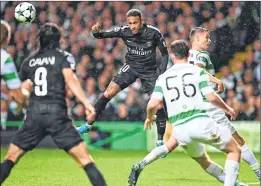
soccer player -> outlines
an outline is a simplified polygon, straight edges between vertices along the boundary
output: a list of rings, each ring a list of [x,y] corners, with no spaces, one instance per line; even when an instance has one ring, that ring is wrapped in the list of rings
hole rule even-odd
[[[168,113],[168,119],[174,127],[171,138],[165,144],[154,149],[139,163],[133,165],[131,173],[129,177],[129,186],[135,186],[138,178],[145,166],[157,159],[161,156],[171,151],[180,145],[188,155],[198,162],[206,172],[213,176],[226,186],[245,185],[236,181],[239,172],[241,153],[240,149],[234,141],[228,129],[216,124],[214,120],[208,116],[203,100],[204,96],[212,103],[223,109],[226,113],[230,115],[232,119],[236,119],[234,110],[224,103],[224,101],[217,95],[209,84],[209,76],[206,71],[198,67],[192,65],[187,62],[189,48],[186,42],[181,39],[172,43],[171,48],[171,57],[175,64],[163,74],[159,76],[152,95],[147,107],[147,118],[144,125],[144,129],[150,128],[153,123],[157,109],[161,106],[164,98],[166,102]],[[203,143],[209,144],[227,153],[227,159],[225,165],[225,174],[221,167],[214,162],[210,160],[207,154]]]
[[[21,87],[21,82],[18,76],[17,70],[13,60],[10,55],[4,48],[8,45],[11,38],[11,30],[10,26],[6,21],[2,20],[1,21],[1,28],[0,26],[1,38],[0,44],[1,50],[1,78],[3,78],[4,79],[11,94],[14,98],[19,104],[24,105],[26,102],[26,96],[23,95]]]
[[[162,34],[158,29],[151,25],[144,23],[143,20],[141,11],[137,9],[132,9],[127,12],[127,26],[119,26],[107,31],[101,31],[101,23],[96,23],[92,28],[93,36],[98,39],[119,37],[124,41],[127,47],[126,62],[119,71],[117,75],[113,79],[100,99],[95,103],[96,119],[104,109],[106,105],[116,94],[130,85],[138,78],[140,78],[143,86],[143,92],[146,93],[151,94],[157,78],[159,74],[162,74],[166,69],[168,61],[168,53],[165,40]],[[165,130],[166,115],[163,107],[157,113],[157,120],[156,120],[158,132],[158,144],[163,143],[162,141]],[[79,132],[82,133],[89,129],[95,120],[89,120],[88,124],[79,128]],[[163,57],[159,66],[156,63],[156,48],[158,47]]]
[[[207,51],[209,48],[211,42],[210,37],[209,31],[207,29],[200,27],[196,27],[191,30],[190,35],[189,37],[192,45],[192,47],[189,51],[189,56],[188,60],[191,64],[199,66],[199,67],[204,69],[210,74],[215,77],[215,70],[210,58],[210,54]],[[260,180],[260,165],[255,157],[253,153],[248,147],[245,141],[238,133],[229,120],[226,116],[224,111],[216,106],[210,103],[206,100],[204,100],[206,105],[208,109],[208,112],[211,118],[213,118],[217,124],[224,126],[228,128],[232,136],[241,148],[242,155],[242,159],[249,164],[249,165],[255,173],[258,179]],[[215,84],[211,84],[215,90],[216,88]]]
[[[95,110],[88,101],[85,96],[81,86],[71,67],[75,62],[74,57],[69,53],[59,49],[59,43],[61,36],[60,30],[58,26],[52,23],[45,23],[41,29],[38,35],[40,47],[36,52],[28,57],[22,64],[19,76],[22,81],[29,79],[33,82],[33,91],[31,92],[29,104],[27,110],[27,116],[22,127],[17,132],[12,140],[6,156],[0,166],[1,172],[0,181],[1,185],[5,180],[20,157],[28,151],[34,149],[39,142],[47,135],[50,135],[58,147],[63,149],[74,158],[77,162],[85,171],[93,185],[98,186],[105,186],[106,184],[102,175],[96,167],[87,150],[86,145],[82,140],[79,134],[72,124],[72,120],[67,116],[67,108],[65,98],[65,87],[67,85],[84,106],[88,119],[92,119],[95,115]]]

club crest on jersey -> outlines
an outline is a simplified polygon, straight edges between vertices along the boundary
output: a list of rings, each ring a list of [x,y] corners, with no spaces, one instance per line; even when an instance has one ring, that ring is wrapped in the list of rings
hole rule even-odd
[[[118,32],[121,28],[120,27],[117,27],[113,28],[114,33],[115,32]]]

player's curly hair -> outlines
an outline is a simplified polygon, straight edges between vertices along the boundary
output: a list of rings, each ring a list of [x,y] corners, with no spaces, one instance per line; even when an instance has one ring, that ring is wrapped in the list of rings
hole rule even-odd
[[[182,59],[187,58],[188,56],[189,51],[189,47],[188,43],[184,40],[178,40],[174,41],[171,45],[171,51],[177,58]]]
[[[127,17],[135,16],[133,17],[138,16],[141,20],[142,15],[142,12],[138,9],[133,9],[129,10],[126,14]]]
[[[0,42],[1,48],[6,46],[3,45],[9,44],[7,42],[7,38],[10,38],[11,36],[11,28],[10,26],[6,21],[2,20],[1,21],[0,31],[1,35]]]
[[[61,33],[60,29],[58,25],[54,23],[45,23],[42,27],[38,34],[38,36],[40,43],[40,48],[55,48],[59,47],[59,43],[61,38]]]

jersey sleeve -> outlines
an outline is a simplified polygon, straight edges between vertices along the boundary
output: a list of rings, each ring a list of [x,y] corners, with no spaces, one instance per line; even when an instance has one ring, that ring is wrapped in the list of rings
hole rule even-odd
[[[160,77],[159,76],[158,80],[157,80],[152,94],[151,97],[153,99],[163,100],[163,96],[164,98],[163,93],[163,89],[162,89]]]
[[[213,89],[209,80],[209,76],[207,72],[203,69],[201,69],[199,79],[199,87],[202,94],[204,96],[210,93],[214,92],[214,89]]]
[[[13,59],[9,56],[4,63],[3,68],[2,70],[1,68],[2,73],[1,75],[5,81],[9,89],[16,89],[20,87],[21,86],[21,82],[18,75],[15,64],[14,63]]]
[[[157,48],[158,47],[160,51],[162,56],[163,56],[161,62],[158,67],[159,67],[160,72],[161,74],[165,72],[168,64],[168,52],[167,47],[163,34],[159,32],[158,31],[155,35],[155,39],[157,44]]]
[[[117,26],[109,30],[106,30],[95,33],[93,33],[93,36],[98,39],[107,38],[112,38],[116,37],[121,38],[123,37],[123,33],[122,33],[125,28],[127,28],[127,26]]]
[[[69,55],[67,55],[62,63],[62,69],[65,68],[71,68],[74,72],[76,69],[76,61],[73,55],[69,53],[67,54]]]
[[[194,63],[196,65],[197,64],[201,64],[206,68],[208,64],[208,60],[211,59],[209,57],[209,53],[207,52],[200,52],[198,55],[197,53],[196,60]]]

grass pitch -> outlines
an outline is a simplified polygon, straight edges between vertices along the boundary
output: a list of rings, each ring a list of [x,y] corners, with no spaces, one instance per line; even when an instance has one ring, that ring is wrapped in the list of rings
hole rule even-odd
[[[2,186],[82,186],[91,185],[83,170],[65,153],[61,150],[51,149],[36,149],[33,151],[28,153],[20,159],[19,163],[12,171],[9,177]],[[183,153],[177,152],[173,152],[164,159],[161,159],[147,166],[141,174],[137,186],[172,186],[176,185],[181,186],[221,186],[221,184],[202,170],[195,162]],[[113,151],[98,150],[90,152],[100,170],[103,174],[109,186],[126,186],[128,178],[132,165],[133,164],[139,161],[148,153],[144,151]],[[251,169],[246,163],[242,161],[239,180],[246,183],[258,182],[258,181]],[[224,167],[225,155],[220,153],[210,154],[211,158]],[[1,161],[6,153],[7,149],[3,148],[1,150]],[[260,158],[260,154],[257,154],[258,161]],[[259,185],[258,183],[250,185]]]

